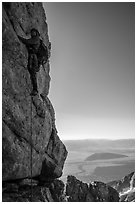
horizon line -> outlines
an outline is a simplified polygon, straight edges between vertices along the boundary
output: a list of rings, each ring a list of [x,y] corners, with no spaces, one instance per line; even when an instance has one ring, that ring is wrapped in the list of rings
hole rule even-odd
[[[125,140],[135,140],[135,138],[128,138],[114,139],[100,138],[95,139],[97,138],[89,139],[91,138],[88,138],[84,139],[60,139],[63,141],[78,141],[82,140],[80,141],[85,140],[108,140],[112,141]]]

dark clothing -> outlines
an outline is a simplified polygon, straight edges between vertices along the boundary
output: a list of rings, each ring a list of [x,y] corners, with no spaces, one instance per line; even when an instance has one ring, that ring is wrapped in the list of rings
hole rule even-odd
[[[36,54],[31,53],[30,55],[29,53],[28,60],[28,66],[27,66],[29,71],[34,72],[38,72],[39,70],[39,64],[38,59]]]
[[[19,36],[18,36],[21,41],[27,46],[29,53],[33,53],[31,52],[35,53],[33,52],[37,53],[38,50],[40,45],[40,40],[39,36],[34,37],[29,39],[25,39]]]
[[[34,37],[29,39],[25,39],[19,36],[18,36],[21,41],[25,44],[28,50],[28,70],[30,74],[30,76],[33,86],[33,91],[36,91],[37,93],[37,81],[36,72],[40,71],[39,70],[40,64],[42,62],[39,62],[37,55],[40,45],[41,41],[39,37],[39,36]]]
[[[36,71],[38,67],[38,61],[36,55],[37,54],[30,54],[28,58],[28,70],[30,74],[30,76],[33,86],[33,91],[36,91],[37,93],[37,79],[36,74],[37,76],[37,71]]]
[[[38,92],[38,88],[37,90],[38,87],[37,86],[37,79],[36,74],[38,73],[30,71],[29,70],[31,80],[33,85],[33,91]]]

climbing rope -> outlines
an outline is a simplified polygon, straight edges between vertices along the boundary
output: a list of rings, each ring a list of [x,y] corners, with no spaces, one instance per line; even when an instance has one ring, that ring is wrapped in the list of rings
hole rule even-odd
[[[33,123],[32,118],[32,95],[31,97],[31,115],[30,113],[31,117],[30,123],[31,121],[30,126],[30,142],[31,152],[30,161],[30,165],[31,169],[30,167],[31,171],[31,173],[30,171],[31,175],[31,203],[32,201],[32,196],[33,192],[32,185],[32,166],[33,168],[32,163],[32,121]]]

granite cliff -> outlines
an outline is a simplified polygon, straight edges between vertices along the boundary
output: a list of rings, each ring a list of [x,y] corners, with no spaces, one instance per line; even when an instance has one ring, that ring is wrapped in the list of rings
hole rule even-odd
[[[32,86],[29,73],[27,69],[27,63],[28,53],[25,45],[20,42],[17,35],[21,36],[27,39],[29,36],[31,28],[35,28],[39,30],[41,38],[47,47],[49,43],[48,31],[45,14],[42,3],[31,3],[11,2],[13,3],[3,2],[2,19],[2,58],[2,78],[3,86],[2,99],[3,117],[2,115],[3,123],[2,151],[3,159],[3,173],[2,175],[3,181],[8,181],[27,178],[31,176],[30,164],[31,146],[32,148],[32,176],[37,178],[42,181],[53,180],[61,176],[64,163],[67,155],[67,151],[64,145],[58,136],[55,123],[55,115],[53,107],[47,96],[49,91],[50,78],[49,73],[49,67],[50,69],[49,60],[43,67],[42,65],[37,75],[39,95],[31,97],[30,95],[32,88]],[[32,126],[32,141],[31,138],[31,124]]]

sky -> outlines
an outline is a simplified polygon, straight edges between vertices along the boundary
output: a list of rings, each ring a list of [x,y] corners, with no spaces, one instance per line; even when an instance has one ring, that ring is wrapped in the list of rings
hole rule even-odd
[[[50,62],[50,75],[51,77],[49,97],[54,107],[56,116],[56,124],[59,136],[62,140],[75,139],[121,139],[134,138],[134,131],[135,93],[135,46],[135,20],[134,3],[116,2],[101,3],[97,2],[90,2],[86,3],[82,2],[49,2],[43,3],[45,8],[48,26],[48,32],[52,47]]]

